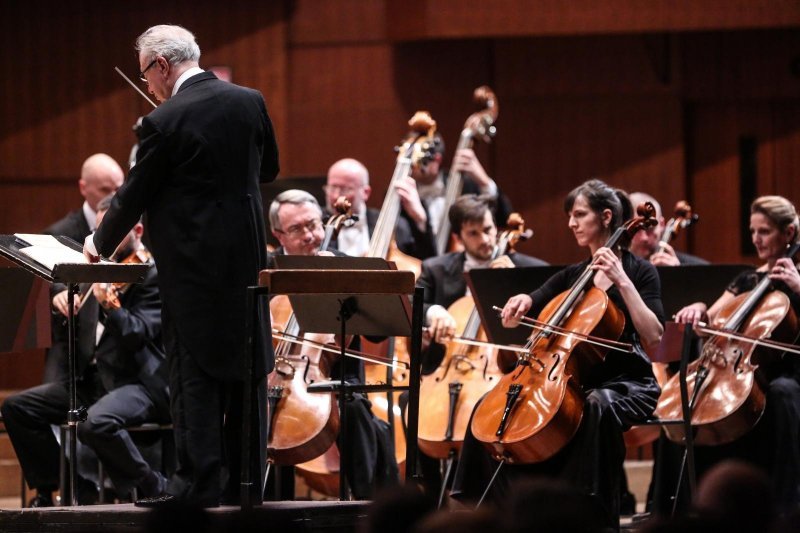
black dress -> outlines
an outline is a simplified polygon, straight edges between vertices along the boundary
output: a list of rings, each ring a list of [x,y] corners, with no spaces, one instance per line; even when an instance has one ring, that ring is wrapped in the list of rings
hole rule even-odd
[[[660,390],[653,375],[650,360],[644,352],[621,294],[615,285],[606,292],[625,315],[626,325],[619,340],[634,344],[635,354],[608,351],[604,361],[590,370],[582,384],[586,397],[581,425],[570,443],[549,460],[529,465],[504,465],[487,496],[496,502],[507,498],[514,480],[540,475],[560,478],[594,496],[604,509],[612,526],[617,528],[619,515],[619,485],[625,453],[623,431],[645,419],[654,411]],[[486,488],[497,464],[468,430],[454,481],[452,496],[459,499],[477,499]],[[626,251],[622,257],[623,268],[646,304],[663,324],[663,310],[660,294],[660,283],[655,267]],[[536,316],[551,299],[571,287],[588,265],[587,260],[579,264],[568,266],[531,294],[534,303],[529,315]]]

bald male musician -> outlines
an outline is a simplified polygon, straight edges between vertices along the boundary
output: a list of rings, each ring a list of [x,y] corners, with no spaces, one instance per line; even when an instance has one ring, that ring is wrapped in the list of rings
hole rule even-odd
[[[80,244],[96,228],[97,208],[99,202],[117,190],[124,182],[124,172],[118,163],[107,154],[97,153],[88,157],[82,165],[78,183],[80,194],[85,199],[80,209],[74,210],[45,229],[43,233],[56,236],[67,236]],[[44,384],[57,381],[67,375],[67,366],[66,343],[67,339],[66,318],[68,314],[66,284],[55,283],[49,288],[53,313],[52,328],[52,347],[47,350],[43,380]],[[80,305],[80,296],[75,296],[75,311]]]
[[[389,435],[388,424],[378,419],[371,411],[369,402],[363,394],[354,394],[346,403],[346,426],[341,430],[347,432],[347,449],[342,452],[348,454],[345,475],[354,498],[359,500],[370,499],[377,488],[398,481],[398,469],[394,453],[394,447]],[[269,207],[269,221],[272,233],[282,245],[272,255],[297,255],[308,256],[317,255],[324,236],[321,208],[314,197],[305,191],[294,189],[278,194]],[[333,366],[330,374],[334,379],[340,376],[340,365],[344,364],[345,379],[351,383],[364,383],[364,369],[362,360],[347,357],[344,361],[337,361]],[[360,346],[359,337],[355,337],[350,347],[357,350]],[[336,250],[335,255],[345,255]]]
[[[352,256],[364,256],[368,252],[371,238],[380,214],[380,210],[367,207],[366,203],[372,191],[369,181],[369,172],[361,162],[351,158],[345,158],[336,162],[329,168],[324,189],[326,196],[326,208],[329,214],[333,214],[333,205],[340,196],[346,197],[359,220],[351,226],[342,229],[332,247]],[[420,259],[436,256],[430,218],[420,199],[414,180],[410,177],[406,177],[397,185],[397,192],[400,199],[402,210],[394,230],[394,236],[398,249],[404,253]]]

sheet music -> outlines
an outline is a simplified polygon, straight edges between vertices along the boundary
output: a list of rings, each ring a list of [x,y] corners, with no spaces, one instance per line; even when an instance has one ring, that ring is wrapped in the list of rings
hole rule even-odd
[[[56,264],[88,264],[88,261],[82,253],[68,247],[60,242],[53,236],[49,235],[27,234],[15,234],[16,238],[31,245],[18,250],[30,257],[35,261],[47,267],[48,269],[53,270]]]

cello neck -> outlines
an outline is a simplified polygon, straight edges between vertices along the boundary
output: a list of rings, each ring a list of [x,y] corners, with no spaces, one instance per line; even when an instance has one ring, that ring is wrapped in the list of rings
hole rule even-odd
[[[729,318],[724,325],[722,329],[731,331],[738,330],[755,305],[757,304],[768,290],[772,281],[767,273],[766,274],[737,309]],[[786,251],[783,257],[793,257],[800,249],[800,241],[790,246]]]

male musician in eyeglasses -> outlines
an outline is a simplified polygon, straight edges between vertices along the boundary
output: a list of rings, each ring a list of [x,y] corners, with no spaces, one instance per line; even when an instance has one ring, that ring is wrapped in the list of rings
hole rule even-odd
[[[660,243],[661,238],[665,230],[665,220],[659,203],[651,196],[642,192],[634,192],[629,195],[634,207],[646,202],[650,202],[655,206],[658,224],[638,232],[633,236],[630,247],[631,252],[644,259],[648,259],[656,266],[705,265],[710,264],[705,260],[696,256],[676,250],[668,243]]]
[[[366,203],[372,191],[369,181],[369,172],[361,162],[351,158],[345,158],[336,162],[329,168],[324,189],[326,196],[326,209],[329,215],[333,213],[333,206],[340,196],[345,196],[350,203],[354,214],[358,216],[358,221],[351,226],[342,228],[333,247],[351,256],[357,257],[366,255],[369,249],[370,241],[381,210],[367,207]],[[402,210],[394,230],[394,238],[399,250],[421,260],[435,255],[433,232],[430,225],[431,220],[419,197],[414,180],[409,176],[398,182],[397,191]]]
[[[266,266],[266,237],[259,183],[275,180],[279,169],[276,139],[261,93],[223,81],[199,67],[200,49],[192,33],[178,25],[151,26],[136,41],[140,77],[161,104],[142,120],[141,141],[135,164],[96,233],[85,240],[84,253],[91,260],[110,254],[139,217],[145,214],[153,255],[159,267],[161,293],[164,304],[164,339],[170,367],[171,408],[179,465],[164,496],[135,502],[141,506],[162,506],[174,499],[205,507],[218,507],[222,501],[236,504],[242,491],[240,484],[244,390],[251,391],[252,405],[248,405],[250,430],[247,501],[259,501],[266,468],[266,375],[273,366],[268,313],[262,305],[257,306],[253,364],[245,369],[247,330],[246,289],[257,284],[258,272]]]
[[[83,163],[78,183],[80,193],[84,200],[81,208],[70,212],[64,217],[46,228],[42,233],[58,236],[66,236],[80,243],[96,228],[97,206],[100,201],[117,190],[123,184],[124,174],[119,164],[107,154],[98,153],[90,156]],[[52,329],[52,347],[47,351],[44,370],[43,383],[49,383],[66,377],[66,351],[61,349],[66,346],[67,333],[66,326],[66,317],[68,313],[66,284],[54,283],[50,288],[51,303],[53,312]],[[74,306],[80,305],[80,297],[76,297]]]
[[[110,476],[118,495],[124,498],[135,488],[144,496],[156,496],[164,490],[167,480],[145,461],[125,428],[149,422],[164,423],[169,422],[169,407],[166,358],[161,339],[161,307],[156,268],[152,264],[142,283],[119,289],[95,283],[84,297],[77,318],[76,372],[78,401],[88,408],[87,419],[77,425],[78,440],[93,450]],[[59,476],[59,449],[50,424],[65,424],[69,403],[68,382],[65,378],[33,388],[7,398],[1,407],[5,425],[29,486],[37,491],[30,507],[53,506],[52,492],[57,489]],[[117,261],[146,252],[141,244],[142,224],[138,222],[124,239],[114,256]],[[88,479],[78,478],[78,503],[95,503],[98,489]],[[111,202],[109,196],[96,205],[98,224]]]
[[[376,488],[398,481],[398,469],[394,454],[394,447],[389,436],[388,425],[376,417],[370,410],[370,403],[363,394],[353,394],[345,403],[345,413],[346,426],[341,430],[347,432],[347,449],[343,452],[348,454],[346,477],[354,498],[359,500],[370,499],[374,494]],[[304,191],[294,189],[282,192],[272,202],[269,209],[269,221],[272,232],[282,245],[272,255],[294,255],[309,256],[321,254],[344,256],[340,251],[320,252],[319,248],[324,238],[323,217],[322,209],[312,195]],[[364,366],[362,360],[348,357],[343,361],[337,361],[332,367],[330,375],[334,378],[340,377],[340,365],[344,364],[345,379],[350,383],[357,384],[364,383]],[[356,350],[360,349],[360,338],[355,336],[349,347]]]

